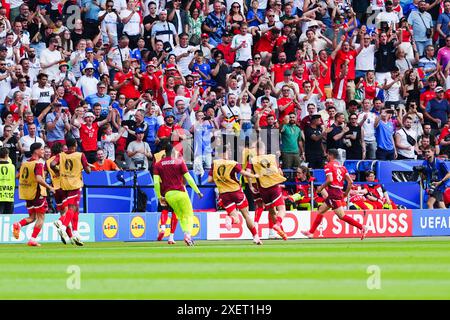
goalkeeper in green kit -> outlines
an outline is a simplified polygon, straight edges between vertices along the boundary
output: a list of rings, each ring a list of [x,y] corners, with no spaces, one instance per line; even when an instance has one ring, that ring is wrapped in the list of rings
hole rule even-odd
[[[155,192],[158,199],[162,205],[170,205],[176,213],[185,236],[184,240],[187,246],[193,246],[194,242],[191,238],[191,234],[193,226],[193,217],[194,217],[192,204],[186,191],[184,178],[201,199],[203,196],[195,182],[191,176],[183,159],[175,157],[173,153],[173,147],[170,143],[165,146],[165,155],[159,162],[154,165],[153,176]]]

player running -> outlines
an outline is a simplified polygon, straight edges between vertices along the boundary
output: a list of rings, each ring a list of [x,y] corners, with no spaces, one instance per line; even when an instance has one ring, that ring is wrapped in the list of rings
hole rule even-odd
[[[71,222],[72,228],[72,235],[71,239],[79,246],[83,246],[83,243],[78,232],[79,208],[79,204],[81,196],[81,192],[80,190],[83,186],[82,170],[89,174],[93,165],[89,164],[84,154],[76,151],[77,147],[77,143],[75,139],[67,139],[66,144],[69,151],[59,153],[50,164],[51,169],[55,172],[55,174],[60,176],[60,184],[63,191],[63,199],[62,206],[65,213],[57,220],[54,223],[59,234],[65,243],[70,241],[67,231],[67,228]]]
[[[56,172],[50,167],[51,163],[56,157],[56,155],[60,154],[63,150],[63,145],[58,142],[53,144],[51,148],[52,156],[46,162],[46,168],[50,175],[53,187],[55,190],[54,194],[54,198],[56,203],[56,210],[59,211],[61,216],[63,216],[68,208],[63,206],[64,192],[61,188],[60,176],[56,174]],[[69,226],[66,228],[66,232],[70,239],[72,244],[75,243],[72,232]],[[66,245],[66,240],[61,236],[61,241]]]
[[[301,233],[309,238],[312,238],[314,233],[321,222],[325,213],[331,208],[340,219],[358,228],[361,232],[361,241],[365,238],[367,231],[367,227],[362,225],[351,217],[345,214],[344,209],[345,203],[346,205],[345,199],[348,195],[351,189],[353,182],[348,173],[346,168],[338,162],[336,160],[338,156],[338,151],[335,149],[329,149],[327,155],[328,162],[325,166],[326,181],[316,190],[319,195],[321,191],[326,188],[328,195],[324,203],[319,207],[318,214],[310,230],[308,231],[301,231]],[[347,181],[347,186],[345,192],[342,191],[344,186],[344,181]]]
[[[208,177],[208,182],[214,182],[217,186],[219,193],[219,197],[225,209],[229,216],[238,221],[237,210],[235,209],[239,209],[244,217],[248,228],[252,234],[254,243],[258,245],[262,245],[262,241],[260,240],[254,223],[249,214],[247,199],[239,183],[237,176],[240,172],[244,176],[256,179],[260,176],[258,176],[242,170],[242,167],[235,161],[229,159],[229,152],[230,148],[225,147],[223,150],[223,159],[217,159],[213,161],[213,164]]]
[[[28,246],[41,246],[36,239],[40,232],[43,225],[48,206],[46,198],[46,193],[47,189],[54,193],[54,188],[45,182],[44,165],[43,156],[44,158],[44,146],[40,143],[33,143],[30,147],[31,158],[27,161],[23,162],[20,168],[19,175],[19,198],[26,201],[26,205],[29,215],[29,217],[23,219],[13,224],[13,234],[16,240],[19,238],[21,227],[25,226],[35,221],[36,221],[31,238],[28,242]]]
[[[284,200],[282,193],[280,184],[287,180],[283,175],[281,170],[278,165],[274,154],[264,155],[264,146],[261,142],[257,142],[257,155],[252,157],[250,162],[247,167],[247,172],[254,172],[259,178],[257,179],[258,189],[265,206],[269,212],[269,220],[272,219],[273,224],[273,229],[285,240],[287,240],[287,236],[282,227],[282,220],[286,212]],[[249,185],[253,184],[250,176],[249,175]],[[255,189],[254,192],[258,192]]]
[[[170,206],[163,206],[158,202],[158,211],[161,211],[160,223],[161,229],[156,240],[160,241],[164,238],[166,226],[166,223],[168,219],[169,212],[172,212],[171,218],[170,233],[168,243],[170,245],[177,243],[174,240],[174,234],[176,230],[178,222],[178,218],[177,218],[176,214]],[[160,152],[154,154],[154,163],[158,163],[165,155],[165,150],[161,150]],[[169,139],[161,139],[160,143],[163,149],[167,143],[171,144]],[[175,154],[177,152],[174,150]]]
[[[185,235],[184,240],[187,246],[193,246],[194,242],[191,237],[194,216],[193,211],[192,204],[186,191],[185,185],[183,178],[188,182],[191,187],[198,195],[201,199],[203,196],[195,182],[189,173],[186,165],[183,159],[177,157],[173,153],[173,148],[171,144],[166,144],[165,149],[165,155],[159,162],[155,164],[154,169],[153,176],[155,192],[158,199],[162,206],[166,205],[170,205],[178,215],[181,227]]]

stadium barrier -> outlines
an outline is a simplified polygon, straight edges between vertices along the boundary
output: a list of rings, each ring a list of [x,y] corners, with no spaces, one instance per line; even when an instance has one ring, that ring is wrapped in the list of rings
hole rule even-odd
[[[346,214],[367,225],[368,229],[367,237],[399,237],[422,236],[450,236],[450,210],[407,210],[346,211]],[[155,241],[160,229],[160,213],[154,212],[132,214],[124,213],[80,214],[79,231],[82,241],[87,242],[116,241]],[[253,239],[241,214],[238,223],[233,225],[229,232],[225,227],[226,212],[221,211],[217,212],[195,212],[193,235],[194,240],[238,240]],[[331,213],[327,213],[315,234],[315,238],[360,238],[360,233],[358,229],[342,221],[335,215]],[[305,237],[299,231],[309,229],[317,214],[316,212],[302,211],[288,211],[282,224],[290,239],[300,239]],[[0,243],[25,243],[30,238],[34,225],[34,223],[22,228],[18,241],[13,237],[12,224],[28,216],[16,213],[16,215],[0,215]],[[56,214],[47,214],[43,228],[38,238],[38,242],[60,242],[59,236],[53,223],[60,216]],[[263,239],[268,239],[268,215],[265,211],[261,217],[258,227],[259,236]],[[173,238],[180,241],[184,238],[179,224]],[[170,215],[166,224],[165,237],[170,235]],[[252,218],[255,212],[250,212]]]

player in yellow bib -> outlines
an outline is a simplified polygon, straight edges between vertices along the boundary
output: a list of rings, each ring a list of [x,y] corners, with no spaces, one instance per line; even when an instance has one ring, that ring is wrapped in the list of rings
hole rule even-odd
[[[251,233],[255,244],[261,245],[262,243],[258,235],[258,233],[253,221],[249,214],[248,207],[248,201],[238,181],[237,174],[257,179],[258,175],[243,171],[241,165],[235,161],[229,160],[229,147],[223,147],[223,159],[217,159],[213,161],[213,164],[208,177],[208,182],[215,182],[219,192],[219,197],[222,202],[223,206],[228,214],[227,219],[226,226],[228,230],[231,230],[231,216],[235,222],[239,221],[236,209],[239,209],[246,221],[247,226]]]
[[[40,246],[36,239],[39,234],[44,222],[44,218],[47,211],[48,206],[46,198],[47,193],[47,189],[54,192],[54,188],[46,183],[44,177],[44,164],[43,160],[44,152],[44,146],[40,143],[33,143],[30,147],[30,151],[32,155],[30,159],[22,163],[19,173],[19,198],[26,201],[26,205],[29,215],[29,217],[13,224],[13,234],[16,239],[19,239],[21,227],[25,226],[35,221],[36,221],[31,238],[28,243],[29,246]]]
[[[278,165],[275,154],[264,154],[265,147],[262,142],[257,142],[257,155],[251,158],[251,163],[247,166],[247,171],[254,172],[260,177],[257,179],[258,189],[265,206],[269,211],[269,218],[274,223],[273,228],[284,240],[287,240],[287,236],[282,227],[282,220],[285,215],[286,211],[284,200],[280,186],[286,179]]]
[[[70,241],[67,231],[67,228],[71,223],[73,235],[71,239],[79,246],[83,246],[78,230],[79,210],[79,203],[81,195],[81,189],[83,186],[82,172],[84,168],[85,173],[90,173],[93,165],[89,164],[84,154],[76,151],[77,147],[77,143],[75,139],[67,139],[66,144],[69,151],[59,153],[50,164],[51,169],[58,175],[60,176],[60,184],[63,191],[63,199],[62,206],[66,213],[54,222],[60,236],[64,239],[66,243]]]

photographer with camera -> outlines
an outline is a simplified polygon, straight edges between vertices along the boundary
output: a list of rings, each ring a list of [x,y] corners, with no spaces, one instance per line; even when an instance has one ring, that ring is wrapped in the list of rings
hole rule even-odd
[[[148,161],[152,156],[151,149],[147,142],[143,142],[144,135],[144,131],[142,128],[138,127],[135,131],[136,136],[136,140],[131,142],[128,146],[127,151],[128,156],[131,160],[130,169],[141,170],[149,170],[149,165]]]
[[[420,171],[419,172],[425,180],[425,188],[428,195],[427,205],[428,209],[433,209],[437,201],[438,204],[438,208],[446,209],[445,204],[443,200],[443,194],[445,190],[445,183],[450,177],[450,172],[447,171],[445,164],[442,160],[436,158],[435,151],[434,147],[431,146],[424,150],[425,159],[422,165],[418,167],[414,167],[415,170]]]

